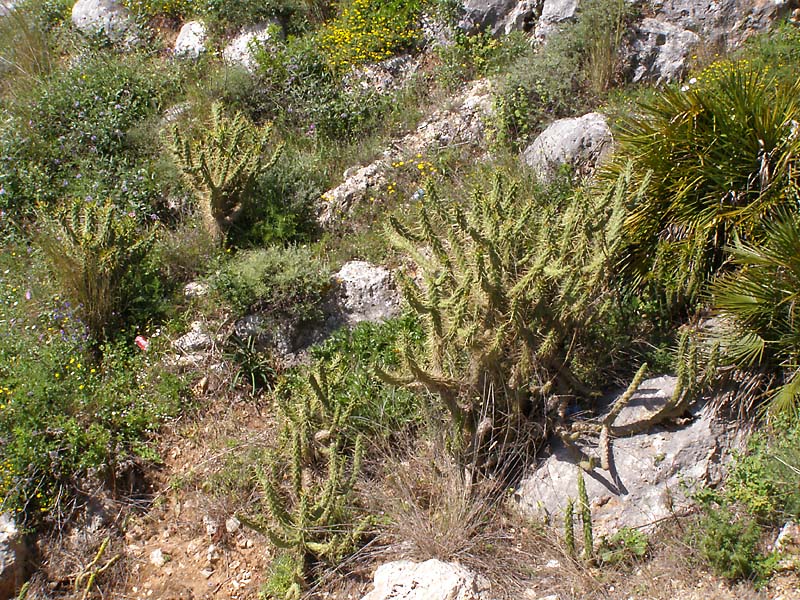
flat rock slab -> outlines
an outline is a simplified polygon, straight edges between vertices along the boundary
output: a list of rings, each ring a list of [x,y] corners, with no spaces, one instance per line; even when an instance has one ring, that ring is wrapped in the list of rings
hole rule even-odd
[[[448,563],[433,559],[420,563],[405,561],[396,561],[379,566],[374,575],[374,589],[361,600],[490,600],[490,585],[487,579],[473,573],[457,563]]]
[[[686,425],[654,425],[649,431],[628,437],[614,439],[612,443],[613,473],[597,467],[592,473],[584,473],[587,491],[592,507],[593,524],[599,535],[610,535],[624,527],[645,528],[686,509],[692,504],[691,496],[694,491],[720,482],[733,449],[741,446],[741,437],[731,424],[716,418],[709,405],[697,408]],[[573,450],[566,447],[560,439],[553,439],[550,455],[530,472],[521,482],[515,496],[519,506],[525,513],[557,523],[561,521],[568,498],[577,499],[577,479],[579,467]],[[675,385],[674,378],[663,377],[644,381],[637,394],[615,422],[617,426],[643,420],[658,410],[671,395]]]

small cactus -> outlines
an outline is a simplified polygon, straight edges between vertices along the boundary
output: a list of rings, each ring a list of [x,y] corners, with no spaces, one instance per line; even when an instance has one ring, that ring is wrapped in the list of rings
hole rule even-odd
[[[169,145],[174,159],[184,179],[195,195],[204,225],[214,241],[221,244],[228,229],[243,211],[250,187],[258,175],[271,168],[276,162],[283,146],[279,146],[268,160],[263,158],[271,131],[269,126],[258,128],[239,112],[232,119],[225,116],[221,103],[214,103],[205,136],[196,142],[188,140],[176,125],[173,129]]]
[[[583,558],[590,562],[593,558],[594,548],[592,524],[591,510],[582,469],[578,469],[578,490],[579,506],[581,513],[581,518],[583,529],[583,535],[584,547]]]
[[[576,557],[576,552],[574,528],[574,500],[569,497],[564,515],[564,520],[565,542],[568,555],[572,558]]]

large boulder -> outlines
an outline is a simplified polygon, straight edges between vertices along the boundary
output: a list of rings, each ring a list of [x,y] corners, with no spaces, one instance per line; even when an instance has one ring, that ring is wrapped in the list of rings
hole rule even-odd
[[[522,161],[533,169],[539,178],[544,181],[550,181],[562,167],[568,166],[581,175],[588,175],[611,152],[613,139],[605,117],[598,113],[589,113],[581,117],[557,120],[546,128],[522,154]]]
[[[457,563],[447,563],[433,559],[420,563],[405,561],[396,561],[379,566],[374,575],[374,589],[361,600],[490,600],[490,584],[486,579],[473,573]]]
[[[0,518],[0,600],[5,600],[15,597],[17,591],[24,582],[26,553],[26,547],[13,519],[6,513],[1,513]]]
[[[206,51],[206,47],[207,31],[205,25],[199,21],[189,21],[182,26],[175,42],[173,52],[176,57],[190,59],[196,59]]]
[[[261,24],[249,27],[242,30],[223,50],[223,58],[227,64],[241,66],[249,71],[253,71],[256,66],[254,52],[257,46],[265,44],[277,36],[280,36],[280,26],[275,23],[261,23]]]
[[[137,40],[136,29],[133,19],[129,11],[118,0],[78,0],[72,10],[71,17],[73,25],[83,33],[87,35],[104,35],[111,41],[117,43],[133,43]]]
[[[587,492],[591,503],[593,526],[600,535],[609,535],[624,527],[645,529],[674,514],[682,512],[692,504],[691,493],[703,487],[717,484],[722,480],[725,466],[733,451],[741,445],[741,437],[733,425],[715,416],[710,404],[695,407],[685,419],[653,426],[643,433],[613,440],[611,472],[596,467],[592,473],[584,473]],[[577,498],[577,477],[579,468],[575,454],[557,438],[551,442],[549,455],[522,480],[514,496],[525,513],[560,524],[568,498]],[[614,422],[619,427],[646,421],[671,398],[676,384],[676,377],[665,376],[644,381],[629,404]]]
[[[391,270],[362,261],[349,261],[333,277],[334,284],[333,299],[335,312],[347,326],[352,326],[361,322],[380,322],[400,315],[400,296],[394,283]]]
[[[493,35],[498,35],[505,32],[506,26],[506,19],[518,4],[518,0],[465,0],[462,6],[462,17],[458,26],[469,32],[487,31]]]
[[[695,33],[670,23],[646,17],[636,29],[636,37],[633,43],[633,53],[630,63],[633,82],[654,82],[658,84],[680,80],[686,72],[688,67],[687,62],[692,52],[701,43],[701,38]]]

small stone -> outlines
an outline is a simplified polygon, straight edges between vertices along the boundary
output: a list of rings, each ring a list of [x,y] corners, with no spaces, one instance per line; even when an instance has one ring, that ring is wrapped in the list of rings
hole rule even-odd
[[[214,573],[214,570],[210,568],[205,568],[200,571],[200,573],[205,579],[209,579]]]
[[[167,560],[161,549],[160,548],[152,551],[149,556],[149,559],[152,564],[157,567],[162,567],[166,564]]]
[[[232,516],[226,520],[225,524],[226,530],[229,534],[234,534],[240,529],[241,525],[240,521],[234,516]]]
[[[202,518],[202,520],[206,530],[206,534],[209,536],[214,536],[217,532],[219,527],[218,522],[211,517],[207,515]]]
[[[213,544],[208,547],[206,552],[206,556],[208,563],[213,564],[217,562],[220,558],[220,554],[216,546]]]
[[[545,568],[550,569],[559,569],[561,568],[561,564],[558,560],[554,559],[551,559],[546,563]]]

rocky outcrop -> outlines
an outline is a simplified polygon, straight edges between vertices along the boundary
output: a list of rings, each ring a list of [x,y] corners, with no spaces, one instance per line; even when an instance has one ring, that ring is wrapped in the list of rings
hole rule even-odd
[[[373,322],[381,322],[400,315],[400,295],[394,283],[392,273],[387,269],[362,261],[352,261],[347,263],[333,276],[334,288],[332,295],[333,312],[345,325],[352,326],[364,321]]]
[[[87,35],[103,35],[113,42],[117,43],[134,44],[138,39],[135,25],[132,17],[128,10],[118,0],[78,0],[72,10],[71,17],[73,25],[83,33]]]
[[[318,222],[323,228],[332,229],[348,218],[355,207],[369,198],[379,193],[386,182],[386,175],[393,161],[398,160],[421,153],[434,152],[456,144],[478,149],[484,145],[484,122],[492,112],[492,101],[491,86],[487,80],[480,80],[471,85],[451,109],[438,111],[418,126],[416,130],[397,141],[384,151],[381,158],[366,166],[349,168],[344,174],[343,183],[323,194],[318,211]]]
[[[227,64],[241,66],[250,71],[254,70],[256,65],[254,55],[254,50],[259,44],[264,44],[276,36],[280,36],[280,26],[275,23],[264,23],[243,29],[223,50],[223,58]]]
[[[663,83],[679,80],[688,70],[690,57],[700,46],[722,52],[733,50],[738,47],[750,36],[768,28],[778,19],[789,13],[792,0],[659,0],[655,3],[646,5],[652,15],[634,26],[634,34],[628,61],[628,70],[633,81]]]
[[[173,52],[175,57],[187,59],[196,59],[206,51],[206,47],[207,31],[205,25],[199,21],[189,21],[182,26],[175,42]]]
[[[7,513],[1,513],[0,518],[0,599],[3,600],[15,597],[16,592],[24,582],[24,565],[26,558],[26,548],[22,536],[18,530],[14,521]]]
[[[491,600],[490,585],[486,579],[473,573],[457,563],[448,563],[433,559],[420,563],[405,561],[396,561],[382,565],[376,570],[373,580],[374,589],[361,600]]]
[[[362,261],[350,261],[331,277],[331,288],[321,306],[322,317],[315,321],[302,323],[293,321],[278,314],[258,313],[245,316],[234,324],[234,333],[242,340],[251,339],[258,349],[270,349],[289,363],[295,362],[310,345],[321,342],[342,326],[352,327],[362,322],[380,322],[399,316],[401,299],[390,270]]]
[[[522,153],[522,161],[533,169],[541,181],[551,181],[558,171],[565,166],[570,168],[579,175],[589,175],[599,163],[611,153],[613,140],[611,132],[604,116],[598,113],[589,113],[581,117],[557,120],[545,129]]]
[[[683,420],[654,426],[648,432],[612,440],[612,473],[596,467],[592,473],[583,473],[592,510],[593,526],[600,535],[611,534],[623,527],[647,528],[676,513],[680,514],[692,504],[691,494],[702,487],[719,484],[733,450],[741,445],[741,437],[731,424],[716,417],[709,404],[694,408]],[[521,482],[515,496],[522,510],[530,515],[560,523],[568,497],[577,498],[577,476],[579,467],[575,455],[559,440],[552,440],[548,457],[535,467]],[[615,425],[620,427],[647,420],[670,399],[676,384],[676,378],[665,376],[644,381],[629,404],[620,414]]]
[[[701,40],[697,34],[669,23],[652,18],[645,18],[637,28],[630,64],[633,82],[649,81],[658,84],[680,80],[687,71],[689,58]]]
[[[469,32],[487,31],[496,36],[505,33],[507,16],[517,7],[518,0],[464,0],[462,7],[462,16],[458,26]]]

